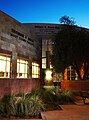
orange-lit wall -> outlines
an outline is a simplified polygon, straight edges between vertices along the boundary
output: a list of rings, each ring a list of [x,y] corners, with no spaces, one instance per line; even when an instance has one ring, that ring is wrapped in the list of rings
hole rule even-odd
[[[85,91],[89,91],[89,81],[72,81],[66,80],[68,81],[61,81],[61,89],[63,90],[67,90],[78,91],[82,91],[80,90]]]

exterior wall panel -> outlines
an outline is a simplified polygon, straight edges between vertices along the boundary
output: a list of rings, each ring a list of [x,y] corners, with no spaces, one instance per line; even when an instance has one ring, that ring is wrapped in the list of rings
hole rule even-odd
[[[4,79],[0,79],[0,98],[1,98],[5,95],[12,94],[25,93],[29,92],[33,89],[35,89],[40,87],[40,79],[8,79],[2,78]]]
[[[5,12],[0,11],[0,54],[3,55],[10,55],[11,59],[11,67],[10,65],[11,70],[11,74],[10,78],[0,78],[0,97],[3,97],[5,95],[14,93],[15,94],[21,93],[24,92],[28,92],[35,88],[39,88],[40,86],[40,79],[32,79],[32,64],[33,60],[38,61],[37,59],[38,53],[37,55],[36,49],[34,43],[34,39],[35,39],[30,32],[28,28],[23,25],[23,24],[11,17],[4,13]],[[27,60],[28,60],[28,75],[27,73],[28,78],[21,78],[17,79],[17,58],[21,58]],[[41,61],[40,57],[39,55],[39,58]],[[2,72],[1,70],[0,72]]]

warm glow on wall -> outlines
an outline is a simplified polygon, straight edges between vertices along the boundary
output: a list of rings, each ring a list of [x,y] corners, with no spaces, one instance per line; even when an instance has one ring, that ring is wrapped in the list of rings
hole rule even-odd
[[[52,71],[49,69],[45,71],[46,77],[45,75],[45,79],[49,81],[52,80]]]

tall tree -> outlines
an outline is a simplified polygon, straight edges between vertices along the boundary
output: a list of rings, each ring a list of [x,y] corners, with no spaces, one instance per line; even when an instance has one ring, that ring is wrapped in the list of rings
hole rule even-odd
[[[63,16],[59,19],[60,23],[66,24],[69,25],[75,25],[76,22],[75,22],[73,18],[65,15]]]
[[[79,79],[87,79],[89,74],[89,30],[88,30],[81,28],[73,26],[67,25],[63,25],[63,26],[53,41],[53,47],[51,59],[53,67],[55,70],[55,71],[59,73],[64,71],[65,69],[66,68],[71,65],[76,71],[79,77]],[[81,68],[82,68],[84,72],[83,76],[81,76],[81,71],[80,73]]]

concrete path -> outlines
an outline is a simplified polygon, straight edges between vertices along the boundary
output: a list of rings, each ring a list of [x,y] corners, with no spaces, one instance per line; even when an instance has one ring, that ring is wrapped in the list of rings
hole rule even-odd
[[[76,105],[60,105],[63,110],[58,110],[52,111],[42,112],[42,120],[89,120],[89,105],[80,104],[82,105],[78,104]]]
[[[28,118],[0,118],[0,120],[43,120],[39,118],[40,119],[36,118],[30,118],[32,119]]]

